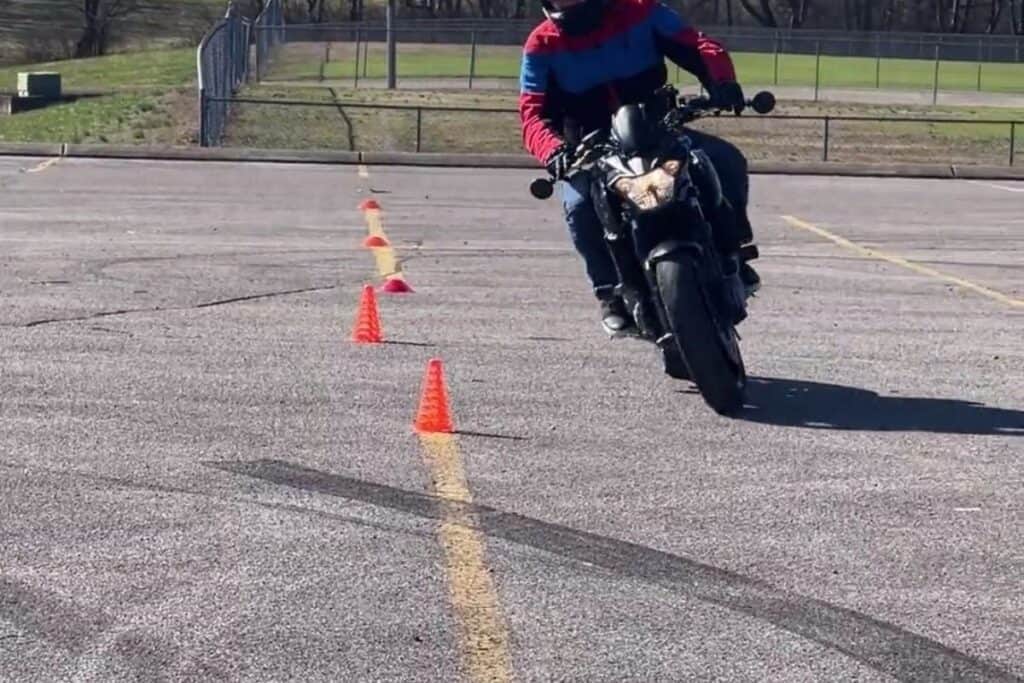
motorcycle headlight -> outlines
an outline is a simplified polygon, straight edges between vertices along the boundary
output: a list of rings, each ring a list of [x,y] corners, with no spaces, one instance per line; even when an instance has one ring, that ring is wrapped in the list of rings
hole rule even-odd
[[[614,182],[613,189],[621,196],[627,199],[642,211],[649,211],[660,207],[673,199],[676,179],[681,166],[680,162],[673,160],[666,162],[661,166],[643,175],[635,177],[622,177]]]

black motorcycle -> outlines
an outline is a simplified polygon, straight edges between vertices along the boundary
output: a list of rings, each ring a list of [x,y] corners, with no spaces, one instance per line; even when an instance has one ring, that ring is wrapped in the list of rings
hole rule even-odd
[[[708,405],[721,414],[730,414],[744,407],[746,374],[735,327],[747,317],[746,296],[735,258],[724,258],[716,247],[712,223],[731,211],[714,167],[705,152],[693,148],[684,126],[704,115],[722,113],[706,98],[683,99],[668,85],[647,102],[622,106],[614,113],[609,131],[598,131],[585,137],[574,153],[570,173],[589,172],[592,201],[604,227],[604,236],[619,276],[616,292],[623,300],[636,323],[631,335],[656,344],[662,351],[666,373],[675,378],[693,380]],[[775,109],[775,97],[763,91],[747,103],[755,111],[763,115]],[[537,199],[548,199],[553,193],[553,178],[534,179],[529,190]]]

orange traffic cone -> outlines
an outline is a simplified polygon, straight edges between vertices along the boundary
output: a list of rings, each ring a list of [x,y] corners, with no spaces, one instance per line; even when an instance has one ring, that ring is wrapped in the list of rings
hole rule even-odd
[[[448,394],[444,377],[442,361],[438,359],[433,359],[429,361],[422,389],[422,394],[418,411],[414,424],[415,431],[421,433],[453,433],[454,429],[449,405]]]
[[[372,285],[365,285],[363,291],[352,336],[352,341],[362,344],[380,343],[383,341],[375,293]]]
[[[363,246],[366,248],[382,248],[390,246],[389,242],[383,237],[379,235],[369,235],[363,242]]]
[[[401,276],[395,276],[387,279],[381,288],[385,293],[394,294],[412,293],[414,291],[405,279]]]

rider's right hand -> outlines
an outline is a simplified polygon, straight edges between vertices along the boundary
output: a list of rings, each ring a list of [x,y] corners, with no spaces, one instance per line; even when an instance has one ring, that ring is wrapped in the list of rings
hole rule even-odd
[[[571,154],[570,149],[568,145],[563,144],[551,154],[545,162],[545,166],[552,177],[556,180],[561,180],[565,178],[572,163]]]

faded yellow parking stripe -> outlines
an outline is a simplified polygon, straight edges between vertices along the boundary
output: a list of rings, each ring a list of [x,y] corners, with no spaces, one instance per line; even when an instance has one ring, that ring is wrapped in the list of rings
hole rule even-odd
[[[827,239],[846,249],[868,257],[888,262],[905,268],[917,273],[958,286],[1012,307],[1024,307],[1024,300],[1017,299],[965,279],[950,275],[920,264],[914,263],[898,256],[879,250],[862,246],[817,226],[813,225],[793,216],[785,215],[781,217],[792,226],[809,231]]]
[[[392,246],[374,248],[372,250],[376,263],[378,274],[385,279],[399,278],[403,276]],[[367,226],[368,234],[378,236],[390,242],[383,228],[380,209],[366,209],[364,213]]]
[[[61,157],[56,157],[45,161],[32,168],[26,170],[27,173],[38,173],[46,170],[61,161]]]
[[[493,580],[486,562],[484,537],[464,505],[473,503],[464,472],[462,456],[455,438],[448,434],[421,434],[420,438],[426,463],[429,468],[433,494],[445,501],[463,504],[446,506],[438,532],[445,556],[446,571],[450,594],[458,625],[464,666],[472,681],[497,683],[513,680],[508,633]]]

